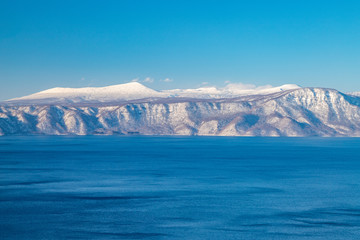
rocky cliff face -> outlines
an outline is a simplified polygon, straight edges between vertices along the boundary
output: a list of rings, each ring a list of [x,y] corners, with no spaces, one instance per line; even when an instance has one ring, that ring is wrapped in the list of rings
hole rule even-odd
[[[360,97],[344,94],[332,89],[312,88],[302,88],[266,95],[247,96],[238,98],[206,100],[196,99],[161,99],[157,101],[134,102],[100,105],[29,105],[25,104],[17,105],[0,105],[0,135],[20,135],[37,134],[56,135],[123,134],[166,135],[209,135],[232,136],[360,136]]]

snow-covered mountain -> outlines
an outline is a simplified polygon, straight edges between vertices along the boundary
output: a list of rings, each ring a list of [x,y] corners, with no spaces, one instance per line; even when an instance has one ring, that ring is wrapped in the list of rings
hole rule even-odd
[[[106,87],[97,87],[75,88],[61,88],[59,87],[50,89],[19,98],[11,99],[6,102],[11,103],[16,103],[48,104],[75,103],[84,103],[107,102],[114,102],[128,100],[151,98],[163,97],[167,97],[168,94],[159,92],[149,88],[137,82],[131,82],[131,83],[115,85]]]
[[[205,87],[194,89],[178,89],[163,91],[167,93],[172,96],[191,98],[211,99],[216,98],[233,98],[242,96],[257,95],[266,95],[274,93],[279,92],[300,88],[298,85],[292,84],[283,85],[278,87],[273,87],[269,85],[267,86],[257,87],[249,86],[242,84],[229,84],[223,88],[209,87]]]
[[[231,98],[250,95],[263,95],[299,88],[299,86],[290,84],[277,87],[268,86],[256,88],[238,84],[230,84],[223,88],[206,87],[195,89],[181,89],[157,91],[149,88],[137,82],[131,82],[129,83],[116,85],[105,87],[68,88],[59,88],[59,87],[50,89],[26,96],[8,100],[7,103],[20,104],[67,104],[112,103],[117,103],[126,101],[146,99],[149,101],[161,98],[188,98],[201,99],[224,98]]]
[[[348,95],[356,96],[360,97],[360,92],[352,92],[348,93]]]
[[[26,134],[75,135],[100,134],[191,135],[251,136],[360,136],[360,97],[345,94],[333,89],[319,88],[303,88],[293,87],[275,90],[268,89],[261,94],[261,89],[252,89],[253,93],[226,95],[233,97],[223,98],[227,93],[225,89],[219,90],[188,90],[154,91],[132,83],[126,87],[133,85],[142,90],[141,95],[136,91],[128,90],[128,95],[118,96],[117,92],[110,96],[108,90],[95,89],[92,95],[79,90],[75,95],[73,90],[69,90],[65,98],[65,91],[53,89],[15,100],[0,105],[0,135]],[[44,101],[39,104],[34,104],[34,99],[53,99],[57,93],[56,99],[73,99],[65,104],[56,104]],[[70,103],[81,95],[81,101],[89,99],[99,101],[99,96],[103,96],[104,102],[95,104],[90,102],[86,104]],[[204,91],[215,98],[203,98],[191,94]],[[115,103],[114,97],[128,101]],[[119,85],[120,89],[125,86]]]

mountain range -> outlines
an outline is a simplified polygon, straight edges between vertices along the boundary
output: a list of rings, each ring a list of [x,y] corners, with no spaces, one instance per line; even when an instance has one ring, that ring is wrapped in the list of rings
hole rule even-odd
[[[26,96],[8,100],[7,103],[24,104],[70,104],[109,103],[116,103],[133,100],[147,99],[149,101],[162,98],[182,98],[205,99],[232,98],[249,95],[262,95],[274,93],[287,90],[295,89],[299,88],[299,86],[292,84],[285,85],[278,87],[265,86],[256,88],[250,85],[236,84],[228,84],[225,88],[205,87],[194,89],[180,89],[157,91],[149,88],[137,82],[132,82],[128,83],[104,87],[68,88],[59,88],[59,87],[50,89]]]
[[[53,88],[26,96],[5,101],[0,104],[0,135],[79,135],[108,134],[131,135],[135,134],[146,135],[206,135],[231,136],[360,136],[360,93],[353,93],[345,94],[334,89],[322,88],[305,88],[292,84],[276,87],[266,86],[257,88],[252,86],[240,84],[230,84],[223,88],[207,87],[195,89],[180,89],[157,91],[149,88],[137,82],[97,88]]]

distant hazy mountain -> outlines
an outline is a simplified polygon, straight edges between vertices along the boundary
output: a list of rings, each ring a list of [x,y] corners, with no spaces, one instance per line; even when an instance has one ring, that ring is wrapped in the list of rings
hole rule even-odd
[[[149,88],[137,82],[129,83],[104,87],[69,88],[54,88],[39,92],[31,95],[13,99],[7,101],[8,104],[12,103],[19,104],[68,104],[75,103],[79,104],[90,103],[109,103],[122,102],[132,100],[148,99],[151,100],[162,98],[195,98],[199,99],[224,98],[231,98],[249,95],[268,94],[293,89],[299,88],[299,86],[291,84],[278,87],[271,87],[249,88],[243,85],[235,84],[230,84],[224,88],[206,87],[195,89],[181,89],[158,91]]]
[[[360,92],[352,92],[348,93],[348,95],[359,96],[360,98]]]
[[[6,102],[10,103],[55,104],[84,103],[95,103],[114,102],[128,100],[151,98],[166,97],[168,96],[168,94],[159,92],[146,87],[142,84],[135,82],[131,82],[133,83],[122,84],[105,87],[97,87],[75,88],[59,88],[59,87],[50,89],[26,96],[9,100]]]
[[[349,94],[345,94],[333,89],[319,88],[301,88],[295,85],[286,85],[279,87],[250,88],[234,85],[219,89],[215,88],[205,88],[182,90],[155,91],[138,83],[125,84],[101,88],[82,88],[78,89],[64,88],[55,88],[5,102],[0,106],[0,135],[14,135],[40,134],[61,135],[72,134],[76,135],[99,134],[190,135],[252,136],[360,136],[360,97]]]

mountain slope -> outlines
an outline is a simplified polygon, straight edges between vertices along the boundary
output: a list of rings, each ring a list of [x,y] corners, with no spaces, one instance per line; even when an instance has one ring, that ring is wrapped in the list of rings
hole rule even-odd
[[[144,134],[167,135],[211,135],[234,136],[360,136],[360,98],[344,94],[332,89],[312,88],[301,88],[265,95],[245,96],[236,98],[216,99],[207,100],[203,99],[191,100],[166,98],[151,102],[145,101],[141,103],[129,103],[99,106],[30,105],[8,106],[0,106],[0,134],[4,135],[21,134],[47,134],[56,135],[73,134],[77,135],[98,134]]]

